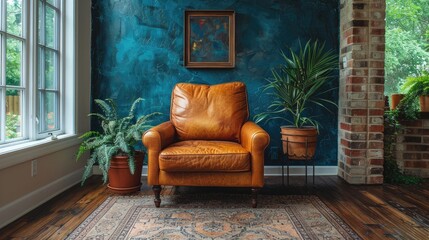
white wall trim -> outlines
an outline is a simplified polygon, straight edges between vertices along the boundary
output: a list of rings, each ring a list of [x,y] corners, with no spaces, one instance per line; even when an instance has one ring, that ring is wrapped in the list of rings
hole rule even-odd
[[[315,169],[315,175],[318,176],[334,176],[338,174],[338,166],[316,166]],[[282,174],[282,167],[280,166],[265,166],[264,169],[264,176],[281,176]],[[290,166],[289,172],[290,171],[290,176],[304,176],[305,174],[305,166]],[[98,166],[94,166],[93,169],[93,174],[96,175],[101,175],[101,172]],[[312,166],[308,166],[307,173],[308,175],[312,175],[313,171],[313,170]],[[147,166],[143,166],[142,175],[143,176],[147,176]],[[287,170],[286,165],[284,168],[285,177],[286,176]]]
[[[83,172],[83,168],[81,168],[40,188],[23,196],[8,204],[0,208],[0,228],[2,228],[8,224],[19,218],[59,194],[63,192],[67,189],[80,182]]]
[[[82,140],[78,138],[77,134],[66,134],[64,135],[60,135],[57,140],[51,140],[50,137],[42,140],[27,142],[29,143],[15,145],[12,147],[0,148],[0,169],[3,169],[34,159],[74,146],[80,144]]]
[[[338,171],[338,166],[315,166],[315,175],[318,176],[326,176],[337,175]],[[264,176],[281,176],[282,174],[282,167],[280,166],[265,166],[264,169]],[[290,166],[289,168],[289,172],[291,176],[304,176],[305,174],[305,166]],[[307,172],[308,176],[313,174],[313,167],[308,165]],[[287,172],[287,168],[285,165],[284,169],[284,173],[286,177]]]

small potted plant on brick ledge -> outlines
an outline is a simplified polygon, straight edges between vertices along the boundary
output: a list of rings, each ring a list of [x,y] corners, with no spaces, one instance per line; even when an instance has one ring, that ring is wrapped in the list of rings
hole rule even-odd
[[[413,77],[408,77],[402,86],[402,91],[405,92],[405,95],[401,102],[399,103],[397,108],[398,110],[400,119],[406,119],[410,120],[417,119],[420,112],[429,112],[429,72],[424,72],[421,76]]]
[[[338,62],[338,56],[331,50],[325,50],[325,44],[321,44],[317,41],[313,41],[309,40],[303,47],[300,43],[300,48],[298,52],[293,51],[290,47],[288,56],[284,52],[280,52],[284,61],[279,70],[272,69],[272,77],[265,86],[264,90],[274,97],[274,101],[269,106],[267,111],[255,115],[255,122],[267,121],[275,119],[281,119],[291,124],[286,126],[281,126],[281,130],[283,146],[283,152],[292,160],[301,160],[310,159],[314,156],[317,143],[317,139],[319,123],[311,113],[310,108],[311,105],[320,107],[330,112],[329,105],[337,107],[337,104],[323,96],[334,88],[326,89],[327,83],[335,78],[332,71],[337,68]]]
[[[122,194],[131,193],[140,190],[141,184],[141,173],[145,153],[135,149],[136,144],[140,141],[143,131],[151,127],[147,124],[150,118],[159,113],[153,113],[141,116],[136,121],[135,116],[136,105],[144,99],[139,98],[134,101],[127,116],[121,117],[118,116],[116,105],[112,99],[108,99],[104,100],[96,99],[95,102],[101,109],[103,113],[90,113],[89,116],[97,117],[101,123],[101,131],[89,131],[85,133],[80,137],[83,141],[80,146],[77,155],[78,160],[86,151],[91,151],[90,157],[87,161],[82,178],[82,185],[89,176],[91,176],[93,167],[97,162],[103,176],[103,183],[109,182],[108,187],[111,191]]]
[[[391,110],[395,110],[404,97],[405,95],[406,94],[399,93],[395,93],[391,95],[391,101],[390,108]]]

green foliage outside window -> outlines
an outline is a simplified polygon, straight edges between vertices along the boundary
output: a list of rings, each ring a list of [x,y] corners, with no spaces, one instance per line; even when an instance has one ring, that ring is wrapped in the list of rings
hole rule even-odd
[[[19,126],[19,116],[17,115],[11,114],[7,114],[6,117],[6,137],[7,139],[11,139],[19,137],[18,131],[17,129]]]
[[[9,37],[6,46],[6,84],[10,86],[20,86],[21,76],[21,58],[22,60],[21,51],[21,42],[13,39]],[[21,23],[22,8],[21,1],[15,0],[12,1],[8,0],[7,15],[7,33],[18,34],[22,32],[22,21]],[[7,95],[18,95],[18,92],[15,90],[8,90]]]
[[[393,93],[401,92],[400,88],[407,77],[413,77],[421,75],[425,71],[429,71],[429,1],[425,0],[386,0],[386,32],[385,79],[385,95],[390,95]]]

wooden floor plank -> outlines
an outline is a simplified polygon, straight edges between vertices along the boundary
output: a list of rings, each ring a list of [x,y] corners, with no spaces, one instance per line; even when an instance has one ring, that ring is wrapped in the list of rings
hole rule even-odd
[[[372,239],[376,236],[370,236],[373,234],[377,235],[377,239],[390,238],[403,239],[407,239],[408,234],[400,229],[393,221],[386,221],[384,217],[392,215],[385,209],[380,209],[380,202],[374,201],[374,199],[367,198],[364,193],[380,192],[381,186],[351,186],[347,184],[338,184],[336,186],[337,190],[333,189],[329,191],[325,191],[325,203],[332,208],[337,209],[341,212],[337,215],[344,215],[343,219],[355,228],[353,229],[368,239]],[[342,204],[336,204],[332,205],[332,194],[339,194],[339,197],[343,199]],[[361,222],[361,224],[352,222],[353,218],[358,218]],[[355,216],[346,215],[344,211],[349,212]],[[362,222],[366,226],[362,228]],[[361,216],[367,216],[368,218],[364,218]],[[413,231],[415,229],[409,229],[409,231]],[[367,221],[369,217],[371,220]],[[368,231],[369,228],[372,231]]]
[[[354,194],[350,194],[347,190],[339,188],[340,185],[330,184],[330,189],[325,189],[318,193],[319,197],[335,212],[361,236],[368,239],[385,239],[387,235],[392,234],[384,226],[380,224],[378,215],[371,210],[368,205],[361,202],[362,198],[359,196],[358,191],[354,190]],[[351,185],[350,188],[354,188]],[[364,214],[358,214],[360,213],[366,213]]]
[[[390,185],[385,188],[385,192],[387,192],[391,195],[401,199],[406,202],[419,208],[425,209],[429,209],[429,196],[425,196],[425,194],[417,189],[412,190],[404,189],[404,187],[399,187]]]
[[[307,186],[303,177],[291,177],[289,185],[282,186],[281,177],[265,177],[266,183],[260,195],[316,195],[336,214],[364,239],[428,239],[429,233],[429,183],[425,183],[419,186],[396,186],[387,184],[374,186],[350,185],[346,183],[341,179],[335,176],[316,177],[316,183],[313,187],[310,177]],[[101,182],[99,177],[95,176],[89,179],[83,187],[75,186],[0,230],[0,238],[9,239],[64,239],[108,197],[114,195]],[[250,190],[245,188],[200,188],[163,186],[162,191],[163,195],[195,193],[203,194],[209,192],[241,193],[250,195]],[[140,195],[153,195],[151,187],[145,184],[146,180],[144,177]]]

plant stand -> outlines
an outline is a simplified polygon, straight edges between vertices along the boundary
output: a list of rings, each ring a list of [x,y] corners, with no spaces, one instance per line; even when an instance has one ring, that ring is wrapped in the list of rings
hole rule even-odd
[[[287,169],[287,185],[289,185],[289,177],[290,175],[289,170],[290,164],[291,162],[300,161],[304,161],[305,163],[305,183],[307,187],[308,181],[308,163],[311,162],[313,168],[313,172],[312,181],[314,187],[315,181],[315,161],[314,157],[309,157],[308,154],[308,147],[309,143],[315,143],[310,141],[309,140],[308,136],[306,139],[305,146],[306,151],[305,158],[299,159],[290,159],[288,154],[289,150],[289,143],[295,143],[287,139],[285,140],[281,140],[281,145],[279,146],[283,146],[283,143],[286,143],[287,148],[285,153],[282,148],[279,148],[279,152],[280,160],[282,164],[282,184],[284,187],[284,167],[286,163]]]

